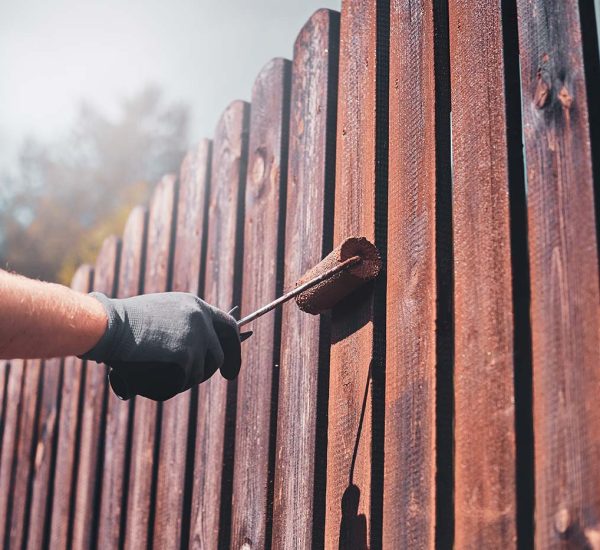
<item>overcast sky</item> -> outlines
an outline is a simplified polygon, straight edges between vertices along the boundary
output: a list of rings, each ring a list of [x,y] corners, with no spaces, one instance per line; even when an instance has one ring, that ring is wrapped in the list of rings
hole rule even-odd
[[[48,141],[62,134],[72,119],[80,99],[89,100],[110,113],[114,112],[120,98],[136,93],[147,84],[158,84],[164,89],[167,100],[185,102],[192,108],[193,120],[190,136],[194,141],[203,136],[210,136],[222,110],[233,99],[248,99],[255,76],[270,58],[278,56],[291,57],[294,39],[305,21],[319,6],[340,10],[341,0],[9,0],[0,3],[0,167],[10,161],[24,136],[31,135]]]

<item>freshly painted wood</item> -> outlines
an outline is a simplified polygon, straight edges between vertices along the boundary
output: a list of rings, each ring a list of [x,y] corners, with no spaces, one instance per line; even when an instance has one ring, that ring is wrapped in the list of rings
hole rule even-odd
[[[183,517],[186,466],[189,442],[188,433],[188,422],[194,389],[180,394],[165,402],[163,407],[157,490],[153,545],[157,548],[166,549],[179,549],[181,545],[182,522],[189,524],[189,517]],[[172,290],[186,292],[201,295],[203,290],[200,286],[200,273],[203,272],[204,262],[202,246],[205,220],[205,203],[209,189],[209,180],[211,145],[210,140],[203,140],[198,147],[185,158],[180,171]]]
[[[31,480],[31,489],[32,493],[29,511],[31,520],[27,540],[27,549],[32,550],[37,550],[45,544],[46,532],[50,528],[53,485],[56,462],[56,448],[63,373],[63,360],[59,358],[44,360],[42,368],[42,389],[37,422],[35,447]]]
[[[205,270],[204,298],[210,303],[227,311],[240,303],[242,274],[238,262],[241,258],[242,244],[240,236],[243,220],[243,207],[248,147],[249,103],[234,100],[223,112],[216,127],[213,143],[210,194],[208,200],[208,223]],[[226,426],[232,423],[234,408],[228,400],[228,392],[234,395],[235,382],[229,384],[218,372],[198,388],[197,430],[195,444],[192,499],[191,504],[190,547],[199,550],[217,550],[220,533],[228,534],[230,529],[229,518],[231,511],[231,478],[234,457],[225,453],[233,446],[233,432],[227,432]],[[226,432],[229,439],[225,445]],[[223,484],[223,475],[227,478]]]
[[[436,280],[436,105],[434,5],[432,0],[392,0],[390,13],[389,134],[389,177],[388,200],[386,365],[385,444],[383,524],[383,546],[387,548],[434,548],[436,520]]]
[[[66,549],[72,532],[70,524],[72,496],[75,490],[76,474],[76,463],[79,456],[77,435],[79,426],[82,382],[85,378],[85,369],[84,362],[76,357],[72,356],[64,359],[60,410],[57,440],[57,456],[61,457],[57,462],[55,471],[50,536],[55,549]],[[93,267],[86,265],[81,265],[77,270],[72,279],[71,288],[80,292],[88,292],[92,290],[93,276]]]
[[[129,474],[126,469],[128,465],[128,452],[129,420],[133,410],[134,400],[123,402],[109,389],[107,399],[103,470],[99,515],[98,548],[118,548],[124,536],[123,527],[125,518],[125,500]],[[142,292],[143,262],[143,254],[146,243],[147,209],[138,205],[131,211],[125,227],[122,241],[117,290],[117,298],[123,298],[138,295]]]
[[[455,282],[455,545],[459,548],[513,548],[516,543],[515,442],[512,282],[510,236],[508,170],[501,7],[501,2],[474,3],[466,0],[450,0],[449,8],[452,102],[453,167],[453,202]]]
[[[290,74],[290,61],[275,58],[262,69],[253,86],[250,125],[248,172],[245,194],[245,224],[244,228],[243,283],[241,314],[247,314],[275,298],[281,289],[283,249],[284,202],[286,189]],[[273,454],[275,424],[272,410],[278,405],[273,399],[278,379],[280,314],[278,312],[262,318],[250,326],[254,332],[250,345],[243,346],[243,366],[238,379],[232,513],[232,547],[239,548],[246,543],[252,548],[265,548],[269,546],[269,520],[272,490],[272,472],[270,468]]]
[[[379,529],[371,512],[379,506],[371,499],[374,467],[372,450],[374,433],[373,400],[374,390],[380,393],[382,388],[374,388],[373,379],[381,379],[383,366],[382,349],[375,353],[374,288],[384,283],[382,277],[377,283],[365,286],[334,309],[332,315],[332,337],[329,392],[325,538],[325,548],[367,548],[378,544],[375,535]],[[340,35],[335,198],[334,223],[334,247],[350,236],[363,236],[376,244],[377,202],[379,193],[385,192],[386,182],[381,176],[382,166],[378,165],[376,113],[387,111],[387,105],[381,105],[377,111],[378,69],[377,34],[378,8],[383,9],[387,3],[374,0],[344,0],[342,4]]]
[[[35,440],[36,416],[40,386],[41,360],[37,359],[26,361],[24,371],[24,376],[19,423],[19,434],[15,462],[15,469],[13,483],[13,488],[11,492],[11,505],[6,518],[10,525],[9,548],[22,548],[23,538],[27,530],[28,512],[28,492],[32,461],[31,461],[33,445]]]
[[[593,194],[598,192],[598,173],[594,184],[588,102],[597,102],[599,97],[586,97],[579,4],[576,0],[518,0],[519,33],[524,131],[527,173],[529,241],[531,276],[531,310],[535,444],[535,535],[537,548],[596,547],[600,544],[600,409],[596,405],[600,389],[600,307],[597,236]]]
[[[152,533],[151,518],[155,485],[155,462],[157,422],[159,418],[159,403],[137,396],[135,406],[127,504],[127,518],[125,530],[125,548],[130,549],[146,548]],[[173,235],[176,200],[176,177],[169,175],[162,178],[155,191],[150,206],[144,279],[144,292],[149,293],[168,290],[172,258],[171,244]]]
[[[2,451],[0,459],[0,541],[4,546],[10,531],[10,525],[7,520],[12,502],[12,495],[14,484],[14,472],[16,453],[19,437],[20,416],[24,374],[24,362],[20,360],[11,360],[8,381],[6,389],[6,405],[2,438]]]
[[[89,548],[96,543],[99,511],[97,505],[102,479],[104,430],[107,384],[107,366],[88,360],[86,368],[86,375],[83,387],[83,395],[79,446],[77,450],[79,456],[73,520],[73,545],[77,548]],[[95,265],[93,289],[110,297],[114,297],[117,283],[121,243],[119,237],[111,236],[104,240]]]
[[[339,25],[339,13],[324,9],[316,12],[303,27],[295,42],[292,75],[288,177],[285,239],[284,289],[292,288],[297,280],[310,268],[317,264],[331,249],[333,233],[332,209],[335,172],[335,130]],[[322,546],[325,478],[316,461],[324,458],[326,430],[326,394],[329,365],[329,316],[315,316],[304,314],[293,302],[284,306],[282,315],[281,356],[279,391],[273,520],[273,548],[311,548]]]

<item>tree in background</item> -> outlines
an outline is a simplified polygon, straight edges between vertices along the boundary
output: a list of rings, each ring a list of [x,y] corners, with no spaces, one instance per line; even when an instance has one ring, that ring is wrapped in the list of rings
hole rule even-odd
[[[179,104],[167,105],[163,100],[161,91],[155,87],[149,87],[137,95],[122,102],[119,116],[113,121],[92,105],[84,103],[80,108],[74,124],[67,137],[55,143],[45,144],[30,138],[26,140],[20,151],[17,168],[13,173],[2,175],[0,183],[0,260],[2,267],[28,276],[68,284],[77,266],[84,262],[93,262],[104,238],[112,233],[120,234],[130,210],[134,205],[147,200],[151,189],[151,184],[167,173],[176,171],[186,151],[189,115],[187,108]]]

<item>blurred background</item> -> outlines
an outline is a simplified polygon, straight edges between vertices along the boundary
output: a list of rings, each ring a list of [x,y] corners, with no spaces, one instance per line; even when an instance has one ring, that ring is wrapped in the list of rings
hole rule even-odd
[[[75,268],[82,262],[93,262],[103,239],[110,233],[120,234],[132,205],[146,202],[155,183],[165,173],[177,171],[185,151],[202,137],[211,137],[221,112],[233,98],[249,100],[254,79],[268,59],[278,56],[291,58],[294,40],[301,27],[317,8],[341,9],[339,0],[94,0],[23,0],[0,3],[0,267],[32,277],[69,284]]]

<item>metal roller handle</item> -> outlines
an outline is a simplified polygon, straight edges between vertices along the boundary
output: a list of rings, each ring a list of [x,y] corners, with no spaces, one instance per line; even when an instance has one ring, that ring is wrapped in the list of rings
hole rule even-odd
[[[242,327],[272,310],[278,306],[288,301],[308,289],[340,272],[353,266],[361,262],[362,258],[359,256],[354,256],[342,262],[333,268],[297,287],[273,301],[236,322],[238,327]]]

